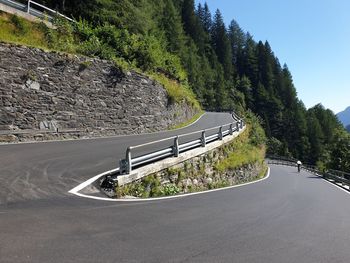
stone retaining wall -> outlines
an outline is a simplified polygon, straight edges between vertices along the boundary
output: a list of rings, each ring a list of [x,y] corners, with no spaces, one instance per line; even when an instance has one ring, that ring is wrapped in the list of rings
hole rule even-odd
[[[241,183],[250,182],[258,179],[264,167],[264,163],[260,163],[258,162],[244,165],[235,169],[229,169],[225,171],[219,171],[215,170],[215,165],[219,158],[218,152],[214,151],[199,157],[196,157],[190,160],[160,172],[154,175],[159,179],[161,185],[174,184],[184,193],[196,191],[200,191],[228,186],[236,185]]]
[[[135,72],[128,72],[124,73],[111,62],[83,57],[48,52],[38,49],[0,43],[0,141],[6,142],[26,140],[66,137],[96,136],[147,132],[167,129],[170,126],[186,121],[196,113],[192,108],[186,105],[171,104],[166,91],[162,86],[149,78]]]
[[[227,158],[230,154],[235,152],[235,146],[233,142],[229,143],[187,160],[137,180],[131,183],[120,186],[116,186],[115,189],[105,189],[102,184],[101,189],[109,196],[115,196],[119,198],[132,197],[152,197],[168,195],[172,195],[178,193],[182,193],[195,192],[230,186],[261,179],[265,174],[267,166],[263,160],[244,164],[239,167],[232,169],[228,169],[221,171],[217,168],[217,164]]]

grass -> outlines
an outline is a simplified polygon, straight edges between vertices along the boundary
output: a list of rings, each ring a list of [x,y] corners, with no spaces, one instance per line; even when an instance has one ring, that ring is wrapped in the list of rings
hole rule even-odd
[[[259,176],[257,179],[258,180],[264,178],[266,176],[268,168],[266,164],[264,162],[263,165],[263,169],[260,171]]]
[[[257,162],[263,162],[265,155],[266,150],[264,146],[255,146],[250,143],[249,132],[251,128],[248,125],[247,128],[232,144],[234,151],[228,154],[227,158],[226,158],[219,162],[215,165],[215,169],[221,172],[228,170],[232,170],[239,167],[249,164],[253,164]]]
[[[202,109],[200,112],[196,114],[189,120],[183,123],[181,123],[170,128],[170,130],[174,130],[183,128],[193,123],[199,119],[204,113],[204,112]]]
[[[37,23],[28,21],[20,17],[14,15],[10,15],[0,11],[0,41],[10,43],[24,45],[43,49],[48,51],[51,50],[60,52],[77,54],[80,44],[78,40],[71,34],[66,34],[56,31],[48,30],[46,26],[42,23]],[[150,77],[159,83],[163,85],[167,92],[171,103],[186,103],[196,110],[201,112],[201,107],[193,92],[186,83],[179,83],[178,81],[169,79],[164,75],[160,73],[145,73]],[[112,59],[117,66],[125,70],[133,70],[142,73],[140,69],[128,64],[123,58],[114,57]],[[194,119],[187,122],[190,123],[194,121]]]
[[[46,40],[43,28],[46,25],[39,23],[33,23],[26,20],[22,18],[15,16],[9,15],[3,12],[0,12],[0,41],[5,42],[23,45],[40,48],[46,50],[50,49]]]
[[[188,161],[184,161],[183,168],[169,168],[166,172],[168,176],[177,174],[178,178],[169,184],[161,185],[160,179],[155,175],[150,175],[143,178],[140,182],[136,182],[116,188],[116,196],[120,198],[124,196],[133,196],[142,198],[172,195],[180,193],[193,192],[197,192],[230,186],[233,183],[224,174],[228,171],[243,167],[248,164],[256,165],[254,169],[259,169],[258,174],[257,174],[250,178],[242,179],[236,178],[233,184],[240,184],[249,181],[256,181],[265,177],[268,168],[264,161],[265,155],[265,145],[255,147],[254,140],[251,135],[252,126],[247,125],[246,130],[239,136],[235,138],[234,142],[221,148],[218,154],[226,156],[216,164],[207,159],[202,161],[211,163],[217,172],[210,175],[211,179],[216,174],[220,174],[225,176],[214,179],[212,183],[204,183],[197,185],[193,184],[187,186],[182,183],[183,179],[197,179],[200,181],[206,178],[205,173],[205,166],[202,162],[196,170],[193,170],[193,164]],[[200,176],[204,174],[204,178]]]
[[[152,78],[164,86],[172,103],[185,103],[200,111],[202,110],[200,105],[195,95],[191,89],[185,84],[181,84],[178,82],[174,80],[168,79],[165,75],[161,74],[151,73],[150,76]]]

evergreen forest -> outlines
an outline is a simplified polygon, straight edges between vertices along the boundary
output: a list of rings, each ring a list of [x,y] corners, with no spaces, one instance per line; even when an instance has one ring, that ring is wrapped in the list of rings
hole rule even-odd
[[[324,169],[336,169],[350,172],[350,137],[333,112],[319,104],[308,110],[298,97],[291,73],[286,64],[281,65],[268,42],[255,40],[253,35],[241,28],[237,21],[233,20],[227,26],[219,9],[212,13],[207,4],[196,5],[193,0],[45,0],[37,1],[74,18],[79,22],[69,26],[65,21],[58,21],[59,36],[50,29],[46,35],[52,44],[65,51],[74,51],[85,55],[114,60],[120,65],[147,72],[160,74],[189,88],[193,92],[204,109],[210,111],[235,111],[241,114],[251,111],[258,116],[267,136],[268,153],[300,159],[305,163],[315,164]]]

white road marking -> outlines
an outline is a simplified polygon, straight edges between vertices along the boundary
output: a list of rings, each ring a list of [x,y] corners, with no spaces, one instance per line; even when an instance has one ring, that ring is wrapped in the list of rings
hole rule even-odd
[[[91,184],[95,181],[99,179],[101,177],[105,175],[114,173],[120,170],[118,169],[120,168],[116,168],[102,173],[95,176],[80,184],[74,188],[67,192],[78,195],[78,192],[82,190],[84,188]]]
[[[343,187],[338,185],[335,183],[331,182],[328,180],[318,175],[316,175],[322,178],[323,180],[329,184],[330,184],[336,187],[344,192],[348,194],[350,194],[349,190],[344,189]]]
[[[81,190],[90,184],[104,175],[117,170],[118,169],[108,171],[101,174],[97,175],[94,177],[81,184],[69,191],[69,193],[82,197],[92,199],[103,201],[118,202],[140,202],[151,201],[171,199],[180,198],[185,198],[183,197],[198,195],[203,194],[236,188],[245,186],[257,183],[268,179],[270,175],[270,167],[268,167],[267,175],[263,178],[255,181],[237,185],[221,188],[204,191],[184,194],[172,196],[160,197],[153,198],[149,198],[121,199],[116,199],[100,197],[92,196],[79,193],[80,189]]]
[[[344,192],[348,194],[350,194],[350,186],[348,186],[349,190],[345,189],[343,189],[345,188],[339,185],[324,178],[318,174],[316,172],[316,174],[311,172],[307,170],[305,170],[306,172],[310,174],[315,175],[322,179],[329,184],[336,187]]]

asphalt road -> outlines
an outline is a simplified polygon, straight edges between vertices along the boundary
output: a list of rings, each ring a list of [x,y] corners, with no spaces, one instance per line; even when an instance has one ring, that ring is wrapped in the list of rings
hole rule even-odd
[[[350,262],[350,256],[350,195],[334,186],[304,171],[298,175],[295,168],[272,165],[270,177],[264,181],[242,187],[169,200],[129,203],[107,202],[81,198],[64,194],[43,195],[45,198],[30,198],[11,201],[0,206],[0,262],[236,262],[304,262]],[[8,171],[14,171],[10,161],[6,163]],[[83,173],[71,182],[83,179],[86,175]],[[84,155],[84,153],[73,155],[70,160],[75,163],[74,157]],[[66,175],[77,176],[79,169]],[[74,147],[68,147],[67,156],[73,151]],[[38,157],[33,153],[33,160]]]
[[[199,121],[188,127],[179,130],[149,134],[138,135],[88,140],[83,140],[9,145],[0,145],[0,205],[7,205],[8,203],[24,201],[32,199],[50,199],[64,195],[71,189],[82,182],[102,172],[113,169],[119,166],[119,160],[125,157],[125,151],[128,146],[141,144],[147,142],[180,134],[196,131],[221,125],[233,122],[231,115],[227,113],[206,113]],[[150,147],[140,150],[149,150]]]

